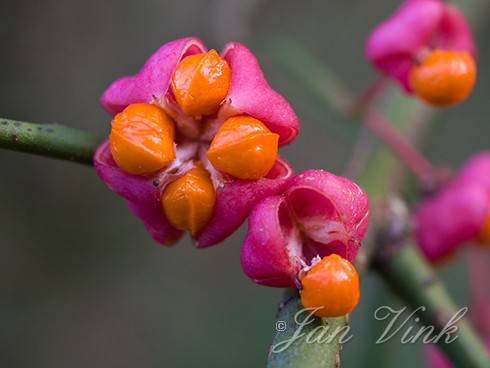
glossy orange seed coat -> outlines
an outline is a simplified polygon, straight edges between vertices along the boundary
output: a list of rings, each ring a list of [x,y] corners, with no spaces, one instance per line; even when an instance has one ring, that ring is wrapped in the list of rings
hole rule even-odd
[[[488,215],[485,220],[479,235],[479,239],[481,244],[485,246],[490,247],[490,215]]]
[[[229,119],[224,122],[218,131],[210,145],[207,154],[208,159],[216,169],[240,179],[246,179],[255,180],[264,177],[273,167],[277,157],[279,135],[271,132],[265,125],[258,120],[248,116],[237,116]]]
[[[352,311],[358,303],[359,297],[359,278],[356,270],[350,262],[335,254],[333,254],[325,257],[311,268],[301,280],[303,288],[300,292],[301,302],[305,308],[315,308],[322,307],[314,315],[321,317],[329,317],[342,316]]]
[[[469,53],[462,51],[450,51],[434,50],[418,65],[414,65],[411,70],[409,76],[409,82],[414,93],[422,99],[431,104],[437,106],[448,106],[456,104],[465,100],[470,93],[474,86],[476,78],[476,66],[473,58]]]
[[[173,123],[163,110],[156,106],[149,104],[139,103],[130,105],[125,109],[113,118],[109,139],[112,156],[118,166],[123,170],[131,174],[140,175],[152,173],[166,166],[175,159],[175,155],[173,143],[174,132]]]
[[[178,104],[185,114],[191,116],[200,116],[213,114],[218,110],[219,106],[226,96],[230,85],[231,73],[228,63],[218,55],[215,50],[211,50],[206,53],[202,53],[188,56],[183,59],[178,65],[174,73],[171,84],[172,90]]]
[[[168,219],[173,226],[181,230],[188,230],[193,235],[199,232],[207,223],[212,216],[216,198],[215,191],[208,172],[199,165],[187,172],[182,176],[168,185],[165,189],[161,199],[162,205],[165,213]]]

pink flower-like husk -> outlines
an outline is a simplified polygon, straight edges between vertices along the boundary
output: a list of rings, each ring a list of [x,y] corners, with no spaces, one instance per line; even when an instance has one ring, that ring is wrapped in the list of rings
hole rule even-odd
[[[485,151],[471,157],[459,171],[457,178],[455,180],[459,182],[470,182],[477,183],[485,187],[490,190],[490,151]]]
[[[443,190],[433,198],[426,201],[417,208],[415,214],[415,221],[416,225],[415,234],[418,244],[429,261],[436,261],[445,258],[467,241],[476,239],[488,209],[488,204],[486,203],[489,199],[487,191],[479,185],[466,185],[453,185]]]
[[[218,115],[224,118],[240,114],[247,114],[261,121],[273,132],[280,135],[279,144],[282,145],[289,143],[298,135],[299,129],[299,123],[295,113],[287,101],[270,87],[263,74],[256,58],[246,47],[236,42],[230,42],[224,48],[222,54],[223,58],[227,61],[230,66],[232,74],[230,89],[223,105]]]
[[[459,247],[470,241],[476,240],[486,217],[490,214],[490,153],[486,152],[475,156],[469,160],[450,183],[432,197],[418,205],[415,212],[415,235],[420,248],[430,261],[437,261],[444,258],[452,253]]]
[[[169,223],[163,211],[161,203],[161,196],[166,185],[192,167],[192,162],[185,160],[180,167],[172,166],[152,175],[144,176],[137,176],[126,173],[117,166],[112,157],[109,146],[107,141],[100,145],[94,157],[94,164],[98,175],[112,191],[125,198],[132,212],[141,219],[154,240],[162,244],[170,245],[177,240],[183,234]],[[255,181],[238,180],[228,177],[218,184],[216,190],[216,201],[213,216],[201,232],[196,235],[196,246],[201,247],[206,247],[214,245],[223,240],[234,232],[243,222],[254,205],[263,198],[281,192],[292,172],[288,164],[278,159],[275,166],[266,177]]]
[[[291,142],[297,135],[299,131],[299,123],[296,115],[286,100],[269,86],[254,55],[244,46],[236,42],[226,44],[221,56],[229,63],[231,70],[231,79],[229,91],[217,115],[221,121],[228,117],[240,114],[247,114],[261,121],[273,132],[280,135],[279,144],[283,145]],[[174,70],[183,57],[207,50],[200,40],[193,38],[185,38],[170,42],[160,47],[147,61],[142,68],[136,75],[121,78],[113,82],[101,97],[101,105],[112,115],[118,113],[130,104],[141,102],[161,104],[171,104],[170,109],[177,108],[169,87]]]
[[[122,110],[129,105],[135,103],[149,103],[161,100],[167,93],[169,89],[172,76],[177,65],[183,57],[190,55],[207,51],[207,49],[199,39],[190,37],[180,39],[167,43],[162,46],[148,59],[144,65],[136,75],[123,77],[116,80],[105,90],[100,100],[101,104],[109,114],[114,115]]]
[[[176,229],[170,224],[164,214],[160,200],[161,194],[160,184],[155,185],[153,181],[158,180],[158,175],[146,176],[131,175],[125,172],[118,167],[114,161],[111,154],[108,141],[104,141],[98,148],[94,156],[94,164],[97,174],[104,183],[113,191],[125,199],[132,213],[141,219],[153,239],[159,243],[166,245],[170,245],[179,239],[182,235],[182,231]]]
[[[378,69],[398,81],[407,92],[411,91],[408,80],[408,74],[418,53],[425,47],[431,47],[441,49],[467,51],[475,57],[475,47],[472,35],[464,16],[458,9],[439,0],[407,0],[397,9],[393,15],[376,27],[367,40],[366,49],[366,56]]]
[[[280,135],[279,144],[286,144],[293,140],[298,133],[299,127],[298,119],[289,104],[278,94],[270,88],[253,54],[241,44],[233,42],[226,45],[222,54],[231,67],[231,81],[228,93],[214,120],[218,123],[231,116],[241,114],[247,114],[260,120],[272,131]],[[140,102],[153,103],[161,106],[175,118],[186,118],[178,109],[170,89],[171,78],[177,65],[185,56],[207,51],[201,41],[195,38],[185,38],[164,44],[151,56],[136,75],[121,78],[112,83],[101,98],[101,104],[112,116],[131,104]],[[179,169],[179,161],[173,162],[169,167],[151,176],[135,176],[125,173],[117,167],[112,158],[106,142],[99,147],[94,160],[97,172],[101,178],[111,189],[125,198],[131,209],[143,222],[154,239],[163,244],[173,243],[182,234],[169,224],[162,211],[160,201],[161,194],[166,184],[178,176],[172,171],[176,170],[181,175],[185,169]],[[223,240],[239,227],[255,204],[263,198],[281,192],[292,172],[287,163],[278,160],[275,166],[266,177],[256,181],[239,180],[226,175],[218,175],[219,181],[214,180],[217,198],[213,217],[207,225],[196,237],[196,244],[200,247],[207,247]],[[186,162],[189,169],[190,157],[181,162]],[[210,124],[215,130],[217,124]],[[206,167],[212,173],[213,167]],[[177,128],[182,127],[177,120]],[[152,185],[157,181],[158,186]]]
[[[278,159],[275,165],[266,177],[256,180],[239,180],[227,175],[223,181],[219,184],[216,190],[216,199],[213,217],[211,219],[202,231],[196,235],[196,247],[203,248],[211,246],[220,242],[229,236],[242,224],[253,208],[258,202],[264,198],[283,192],[288,180],[293,175],[293,170],[285,161]]]
[[[291,179],[286,190],[282,195],[266,198],[255,207],[249,216],[248,231],[241,250],[241,262],[245,274],[257,283],[274,287],[294,287],[298,274],[304,267],[309,265],[315,256],[323,257],[335,253],[353,262],[368,224],[369,214],[368,196],[355,184],[344,178],[339,177],[322,170],[309,170]]]

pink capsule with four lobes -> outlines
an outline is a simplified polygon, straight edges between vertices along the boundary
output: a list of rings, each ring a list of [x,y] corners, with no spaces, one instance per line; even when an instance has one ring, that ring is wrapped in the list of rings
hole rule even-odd
[[[137,147],[142,157],[152,159],[150,167],[155,170],[136,175],[127,171],[115,161],[114,156],[117,148],[135,148],[128,140],[138,134],[149,132],[155,136],[136,137],[139,143],[155,146],[164,132],[159,125],[136,113],[132,126],[121,127],[116,145],[107,141],[101,144],[94,157],[94,164],[98,175],[110,189],[125,199],[131,211],[140,218],[155,241],[164,244],[171,244],[178,240],[183,233],[182,229],[188,223],[198,247],[207,247],[222,241],[236,230],[246,218],[255,204],[265,197],[281,193],[292,174],[292,168],[282,159],[273,157],[266,172],[257,179],[245,180],[218,170],[208,158],[207,153],[212,140],[227,119],[238,117],[252,118],[269,137],[269,152],[277,151],[277,147],[291,143],[299,132],[299,124],[297,116],[287,101],[269,86],[255,57],[249,49],[237,42],[227,43],[219,55],[213,50],[209,51],[199,39],[190,37],[176,40],[163,45],[148,59],[137,74],[116,79],[101,96],[101,104],[111,116],[127,111],[128,106],[140,104],[155,106],[171,121],[173,132],[166,137],[166,142],[172,142],[174,153],[162,164],[162,160],[154,160],[145,147]],[[141,171],[142,164],[131,154],[124,151],[121,159],[130,160],[128,167]],[[188,102],[197,97],[189,94],[198,93],[205,110],[191,110]],[[200,188],[185,188],[191,180],[199,185],[199,180],[206,182],[202,186],[207,192],[199,198]],[[179,187],[172,186],[172,195],[162,196],[170,183],[175,182],[180,178],[185,178],[178,182]],[[190,174],[196,170],[201,173],[198,180]],[[265,143],[257,139],[257,147],[261,148]],[[205,214],[207,218],[194,218],[199,214]],[[192,189],[194,193],[186,194],[185,189]],[[217,80],[221,81],[219,85],[211,85]],[[172,151],[172,146],[167,144],[168,151]],[[206,199],[206,203],[200,202],[201,197]],[[248,146],[242,149],[246,154]],[[180,98],[175,93],[182,92]],[[205,89],[210,85],[213,89]],[[172,216],[166,216],[172,211]]]

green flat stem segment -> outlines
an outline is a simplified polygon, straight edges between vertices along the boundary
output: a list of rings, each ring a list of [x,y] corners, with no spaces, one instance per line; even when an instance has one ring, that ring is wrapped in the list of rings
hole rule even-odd
[[[278,310],[274,337],[269,352],[267,368],[334,368],[340,365],[340,338],[348,336],[346,317],[328,318],[309,317],[310,311],[304,312],[296,289],[287,289]]]
[[[397,295],[414,310],[423,306],[425,310],[420,310],[418,316],[425,326],[435,326],[435,334],[440,332],[458,310],[443,286],[428,263],[423,258],[416,247],[411,244],[405,244],[401,246],[388,245],[382,249],[374,263],[374,267]],[[443,337],[437,343],[443,349],[448,358],[458,367],[475,368],[490,368],[490,358],[485,348],[464,317],[457,324],[458,328],[457,339],[448,344]]]
[[[29,153],[91,165],[94,153],[101,139],[98,137],[89,133],[57,124],[38,124],[7,119],[0,118],[0,148]]]

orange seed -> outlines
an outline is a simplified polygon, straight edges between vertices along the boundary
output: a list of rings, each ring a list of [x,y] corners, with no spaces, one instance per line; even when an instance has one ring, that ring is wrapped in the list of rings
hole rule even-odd
[[[357,272],[353,265],[348,261],[335,254],[333,254],[325,257],[311,268],[301,280],[303,288],[300,292],[301,302],[305,308],[320,308],[314,314],[320,317],[333,317],[342,316],[352,311],[358,303],[359,297],[359,280]]]
[[[171,84],[172,90],[178,104],[182,110],[186,115],[199,117],[200,116],[213,114],[218,110],[219,106],[226,96],[230,85],[231,73],[228,63],[218,55],[215,50],[211,50],[206,53],[202,53],[188,56],[183,59],[178,65],[174,73]]]
[[[271,132],[266,126],[257,119],[247,116],[242,115],[227,119],[221,126],[210,145],[207,154],[208,159],[216,169],[229,174],[240,179],[246,179],[255,180],[264,177],[270,170],[273,166],[277,158],[278,145],[279,135]]]
[[[423,59],[421,63],[412,67],[409,76],[409,82],[414,93],[422,99],[431,104],[437,106],[448,106],[456,104],[465,100],[470,93],[474,86],[476,78],[476,66],[473,58],[468,52],[462,51],[450,51],[436,50],[431,52]]]
[[[207,223],[212,216],[215,202],[215,191],[208,172],[200,166],[191,169],[167,186],[164,191],[161,200],[164,211],[170,223],[175,227],[181,230],[189,230],[193,236],[200,231]]]
[[[123,170],[131,174],[137,175],[150,174],[166,166],[175,159],[175,155],[173,141],[174,132],[173,123],[163,110],[156,106],[150,104],[140,103],[136,103],[128,106],[113,118],[109,139],[112,156],[118,166]]]

